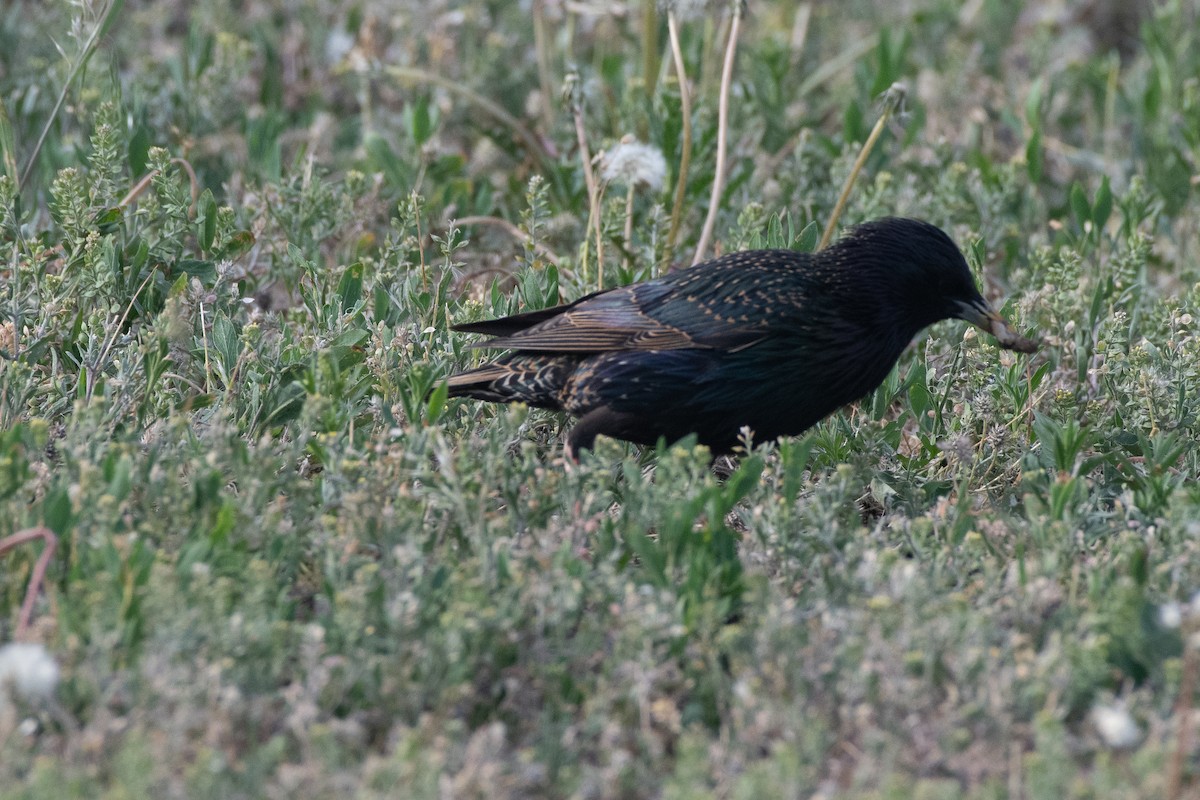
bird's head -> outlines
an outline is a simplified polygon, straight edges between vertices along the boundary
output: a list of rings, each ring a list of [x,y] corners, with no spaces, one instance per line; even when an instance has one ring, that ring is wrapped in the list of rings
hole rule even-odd
[[[865,263],[874,272],[873,283],[887,296],[880,299],[893,311],[902,327],[911,327],[913,334],[927,326],[943,319],[956,318],[969,322],[994,337],[1003,348],[1033,353],[1038,344],[1019,335],[1011,326],[981,295],[963,255],[947,234],[935,226],[919,220],[900,218],[884,218],[860,225],[826,252],[841,250],[837,261]]]

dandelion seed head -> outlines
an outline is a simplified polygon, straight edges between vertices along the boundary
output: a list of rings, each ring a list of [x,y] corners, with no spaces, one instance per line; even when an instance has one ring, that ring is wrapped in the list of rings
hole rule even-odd
[[[1098,704],[1092,708],[1090,715],[1091,720],[1101,738],[1108,747],[1116,749],[1127,748],[1137,743],[1141,737],[1141,730],[1127,709],[1120,705]]]
[[[630,186],[643,186],[654,192],[660,190],[665,180],[667,168],[665,159],[661,151],[657,147],[632,140],[631,137],[627,137],[605,154],[601,166],[601,173],[604,181],[621,183]]]
[[[27,700],[38,700],[48,698],[56,688],[59,678],[59,667],[53,658],[42,645],[29,643],[10,643],[0,647],[0,702],[2,702],[10,686],[13,694]]]
[[[1173,629],[1179,628],[1182,622],[1183,612],[1183,607],[1177,602],[1169,602],[1159,606],[1157,610],[1158,623],[1163,627]]]

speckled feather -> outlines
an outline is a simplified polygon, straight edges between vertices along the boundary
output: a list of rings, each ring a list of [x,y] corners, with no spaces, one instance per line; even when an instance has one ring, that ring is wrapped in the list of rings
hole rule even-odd
[[[458,330],[495,336],[474,346],[512,350],[511,355],[449,378],[450,395],[565,410],[582,418],[568,440],[572,450],[589,447],[598,433],[650,445],[661,436],[671,441],[693,432],[717,453],[736,447],[741,427],[750,426],[758,440],[799,433],[840,407],[878,387],[915,333],[936,321],[959,315],[962,303],[986,309],[959,249],[940,229],[921,221],[890,218],[864,224],[818,255],[775,249],[735,253],[651,281],[592,294],[569,305],[454,327]]]

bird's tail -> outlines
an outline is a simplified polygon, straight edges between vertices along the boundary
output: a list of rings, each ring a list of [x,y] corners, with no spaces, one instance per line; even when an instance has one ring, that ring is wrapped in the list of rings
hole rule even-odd
[[[562,409],[561,392],[567,380],[574,371],[577,359],[569,356],[549,357],[516,353],[452,376],[448,379],[449,397],[468,397],[493,402],[519,402],[542,408]]]

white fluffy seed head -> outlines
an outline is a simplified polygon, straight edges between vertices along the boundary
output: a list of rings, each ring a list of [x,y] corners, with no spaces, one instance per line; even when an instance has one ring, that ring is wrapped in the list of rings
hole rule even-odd
[[[1137,744],[1141,737],[1141,730],[1127,709],[1120,705],[1097,704],[1092,709],[1090,714],[1091,720],[1101,738],[1108,747],[1115,749],[1124,749]]]
[[[30,643],[10,643],[0,647],[0,703],[11,692],[15,696],[31,701],[47,699],[51,696],[59,680],[59,667],[53,658],[42,645]]]
[[[1158,606],[1157,615],[1159,624],[1164,628],[1175,629],[1179,628],[1183,619],[1183,607],[1177,602],[1168,602]]]
[[[667,165],[661,150],[654,146],[634,141],[623,140],[604,155],[600,173],[605,181],[621,183],[627,186],[644,186],[655,192],[661,189],[666,177]]]

